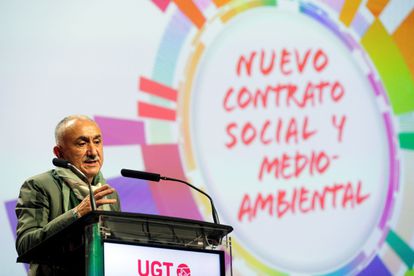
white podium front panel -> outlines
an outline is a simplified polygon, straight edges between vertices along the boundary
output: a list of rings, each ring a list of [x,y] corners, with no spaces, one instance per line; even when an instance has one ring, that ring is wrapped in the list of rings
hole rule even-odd
[[[163,248],[132,244],[123,244],[104,241],[104,270],[106,276],[113,276],[117,275],[128,276],[191,276],[214,276],[225,275],[224,266],[224,252],[209,250],[205,251],[181,249]]]

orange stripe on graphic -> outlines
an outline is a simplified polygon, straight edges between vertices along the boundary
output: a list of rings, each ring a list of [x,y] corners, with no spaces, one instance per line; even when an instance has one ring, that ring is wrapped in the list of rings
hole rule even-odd
[[[173,0],[182,13],[186,15],[192,22],[195,25],[200,29],[202,28],[205,22],[206,21],[204,16],[202,13],[194,3],[193,1],[187,0]]]
[[[174,89],[170,87],[155,81],[148,79],[144,77],[140,77],[139,84],[139,89],[143,92],[169,100],[176,102],[177,100],[177,91]]]
[[[394,33],[393,38],[405,60],[409,68],[412,77],[414,80],[414,50],[413,52],[414,46],[414,9],[405,19]]]
[[[220,7],[228,3],[230,1],[228,0],[212,0],[217,7]]]
[[[162,120],[175,121],[176,119],[176,111],[171,109],[166,108],[155,105],[144,103],[142,102],[138,102],[138,116],[143,117]]]
[[[342,8],[340,16],[340,20],[347,26],[350,26],[355,15],[361,3],[361,0],[346,0]]]
[[[388,4],[389,0],[368,0],[367,4],[366,5],[367,7],[375,17],[378,17],[387,4]]]

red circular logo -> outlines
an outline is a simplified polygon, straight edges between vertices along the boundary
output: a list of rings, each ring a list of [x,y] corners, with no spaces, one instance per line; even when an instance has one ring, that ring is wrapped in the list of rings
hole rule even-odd
[[[177,271],[177,276],[191,276],[191,272],[189,267],[185,264],[180,264],[179,266],[178,264]]]

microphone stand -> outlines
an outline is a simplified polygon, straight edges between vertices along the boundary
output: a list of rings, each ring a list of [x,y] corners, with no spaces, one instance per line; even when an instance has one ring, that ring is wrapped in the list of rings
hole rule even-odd
[[[80,170],[70,163],[68,161],[68,168],[81,179],[88,184],[89,194],[91,206],[92,211],[96,211],[96,201],[93,194],[91,184],[87,178]]]
[[[182,183],[201,193],[207,197],[210,201],[212,209],[212,215],[214,223],[219,224],[219,220],[217,211],[215,207],[212,199],[208,194],[196,187],[185,181],[179,179],[162,176],[160,174],[141,171],[138,171],[126,169],[121,169],[121,174],[122,176],[127,177],[145,180],[151,181],[158,182],[162,179],[163,180],[173,181]]]
[[[89,194],[91,206],[92,211],[96,211],[96,201],[93,195],[91,184],[85,175],[76,167],[72,164],[66,160],[62,159],[55,158],[51,161],[55,166],[64,168],[69,169],[82,180],[87,183],[89,191]]]
[[[211,204],[212,210],[212,215],[214,223],[219,224],[220,224],[217,212],[212,199],[209,195],[200,189],[185,181],[179,179],[162,176],[160,176],[160,179],[178,182],[182,183],[196,190],[206,196],[209,200]]]

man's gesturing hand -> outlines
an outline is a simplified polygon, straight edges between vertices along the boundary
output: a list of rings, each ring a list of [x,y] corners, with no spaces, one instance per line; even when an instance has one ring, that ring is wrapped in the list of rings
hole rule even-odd
[[[96,206],[97,208],[102,205],[105,204],[113,204],[117,202],[117,200],[115,199],[109,199],[104,197],[115,192],[115,189],[106,184],[105,184],[94,191],[94,197],[96,202]],[[88,213],[92,210],[91,207],[89,195],[82,200],[82,201],[79,205],[74,208],[74,212],[78,214],[78,217],[82,217]]]

